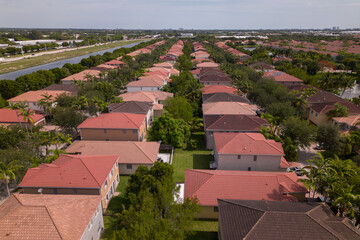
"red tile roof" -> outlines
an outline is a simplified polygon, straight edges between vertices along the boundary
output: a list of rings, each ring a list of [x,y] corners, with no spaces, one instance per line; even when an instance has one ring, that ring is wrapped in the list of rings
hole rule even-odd
[[[19,123],[19,122],[23,123],[25,122],[23,117],[19,115],[19,110],[4,109],[0,109],[0,123]],[[45,118],[45,115],[35,113],[35,114],[30,116],[31,118],[35,123],[39,121],[40,120]]]
[[[124,65],[127,63],[117,60],[112,60],[104,63],[107,65]]]
[[[202,90],[203,92],[203,94],[220,93],[237,93],[237,90],[238,89],[223,85],[215,85],[211,86],[204,86]]]
[[[272,71],[270,72],[266,72],[264,73],[264,77],[269,77],[273,79],[274,81],[279,82],[297,82],[301,83],[303,82],[302,80],[295,77],[284,72],[278,71]]]
[[[157,161],[157,157],[159,152],[160,142],[142,142],[120,141],[76,141],[67,148],[65,152],[73,154],[92,155],[113,155],[119,157],[118,162],[121,164],[153,164]]]
[[[29,91],[15,97],[8,100],[10,102],[37,102],[45,97],[42,96],[47,94],[53,96],[52,99],[53,100],[60,95],[64,93],[69,95],[73,93],[67,91],[49,90],[39,90],[35,91]]]
[[[223,154],[233,154],[266,155],[284,155],[283,149],[281,143],[266,139],[261,133],[242,133],[220,132],[215,132],[214,137],[216,148],[218,153]]]
[[[19,186],[20,187],[34,187],[79,188],[95,188],[97,189],[102,187],[110,172],[118,160],[118,156],[95,156],[73,155],[60,155],[60,157],[50,164],[42,164],[38,167],[28,169],[28,170]]]
[[[97,117],[92,117],[87,119],[82,123],[78,126],[78,129],[86,129],[84,128],[97,129],[139,129],[142,124],[145,120],[146,115],[144,114],[122,113],[103,113],[105,114],[101,114]]]
[[[213,170],[205,170],[185,169],[185,198],[197,196],[200,205],[213,206],[217,206],[217,199],[230,199],[253,200],[282,201],[297,201],[297,198],[284,193],[307,193],[308,191],[302,183],[298,182],[298,178],[294,172],[273,172],[251,171],[235,171]]]
[[[55,195],[47,194],[43,195],[37,194],[23,194],[15,193],[0,205],[0,239],[10,239],[15,240],[34,239],[53,240],[57,239],[66,240],[81,239],[85,231],[101,201],[101,196],[75,195]]]

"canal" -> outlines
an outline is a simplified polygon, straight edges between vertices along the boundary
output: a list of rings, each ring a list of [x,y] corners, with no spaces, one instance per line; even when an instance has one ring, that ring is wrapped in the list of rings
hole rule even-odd
[[[0,74],[0,80],[6,79],[9,80],[14,80],[18,77],[23,75],[32,73],[39,70],[47,70],[58,67],[61,68],[64,64],[68,63],[73,64],[78,63],[84,58],[88,58],[89,56],[98,55],[102,55],[106,52],[111,52],[117,49],[122,48],[129,48],[134,46],[140,43],[141,42],[136,42],[138,43],[133,43],[125,45],[119,47],[111,48],[104,50],[99,51],[84,55],[53,62],[50,63],[37,66],[16,71],[3,74]]]

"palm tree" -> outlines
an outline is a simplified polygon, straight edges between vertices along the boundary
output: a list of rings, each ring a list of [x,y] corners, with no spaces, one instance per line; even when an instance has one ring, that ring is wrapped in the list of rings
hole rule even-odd
[[[330,190],[331,194],[335,196],[334,200],[332,204],[333,206],[337,207],[341,217],[348,213],[349,217],[355,217],[355,210],[354,203],[359,202],[360,198],[360,195],[356,194],[353,193],[353,191],[354,185],[344,185],[334,184]]]
[[[82,96],[81,97],[80,96],[74,104],[73,107],[77,109],[78,110],[84,110],[88,105],[88,101],[86,97]]]
[[[16,178],[15,172],[20,168],[24,167],[22,166],[17,164],[18,161],[14,160],[15,161],[12,161],[7,164],[3,163],[5,162],[0,162],[0,180],[4,181],[5,184],[7,188],[8,196],[10,196],[9,184],[11,180],[15,180]]]
[[[44,97],[38,101],[38,105],[43,108],[46,115],[50,115],[51,118],[51,107],[53,103],[53,96],[48,94],[49,93],[47,93],[40,96]]]
[[[29,124],[34,125],[35,121],[34,123],[34,120],[30,117],[35,114],[35,112],[29,109],[25,108],[20,108],[18,115],[18,116],[22,116],[24,120],[27,123],[31,123]],[[28,127],[26,123],[25,125],[27,133],[28,131]]]
[[[327,112],[328,119],[330,120],[334,117],[347,117],[349,109],[345,106],[339,103],[335,103],[334,107],[336,108]]]

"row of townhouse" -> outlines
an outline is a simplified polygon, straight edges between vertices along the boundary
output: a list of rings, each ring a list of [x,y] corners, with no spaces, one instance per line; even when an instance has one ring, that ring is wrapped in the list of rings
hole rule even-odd
[[[238,90],[226,85],[222,85],[219,80],[218,84],[208,85],[203,88],[203,114],[207,149],[213,149],[215,161],[211,166],[217,170],[205,170],[189,169],[185,170],[184,198],[197,197],[201,210],[196,217],[202,219],[219,219],[219,239],[233,240],[238,239],[286,239],[297,238],[308,239],[317,238],[352,239],[360,239],[359,232],[348,219],[337,217],[325,203],[306,202],[306,195],[309,191],[299,180],[298,176],[293,172],[287,172],[286,169],[290,166],[284,157],[284,153],[281,143],[266,139],[260,132],[261,126],[269,126],[268,122],[257,115],[257,105],[253,105],[243,96],[238,94]]]
[[[66,153],[61,155],[51,163],[28,169],[19,186],[21,192],[13,194],[0,205],[0,239],[78,239],[95,240],[100,238],[104,228],[103,214],[106,210],[111,199],[115,194],[121,175],[133,174],[140,165],[150,167],[161,158],[159,142],[145,142],[146,130],[155,116],[160,116],[162,112],[162,102],[168,97],[172,97],[172,94],[158,91],[142,92],[131,92],[123,94],[124,102],[109,105],[109,113],[105,113],[93,118],[86,119],[79,127],[82,141],[76,141],[65,149]],[[76,86],[71,84],[57,84],[42,90],[29,92],[15,99],[14,103],[18,101],[32,103],[29,108],[39,110],[35,105],[41,99],[44,94],[52,95],[54,99],[62,93],[76,95],[78,90]],[[0,121],[4,124],[24,124],[19,117],[17,110],[0,109]],[[33,119],[36,123],[44,121],[44,114],[34,114]]]

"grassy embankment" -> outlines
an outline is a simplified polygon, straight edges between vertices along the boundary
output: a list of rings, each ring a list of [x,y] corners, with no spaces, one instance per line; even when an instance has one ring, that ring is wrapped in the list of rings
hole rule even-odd
[[[0,74],[19,70],[36,66],[57,61],[70,58],[84,55],[99,51],[117,47],[141,41],[143,40],[130,40],[128,41],[124,41],[113,43],[92,47],[75,50],[68,51],[59,53],[50,54],[34,57],[23,59],[11,62],[0,63]]]

